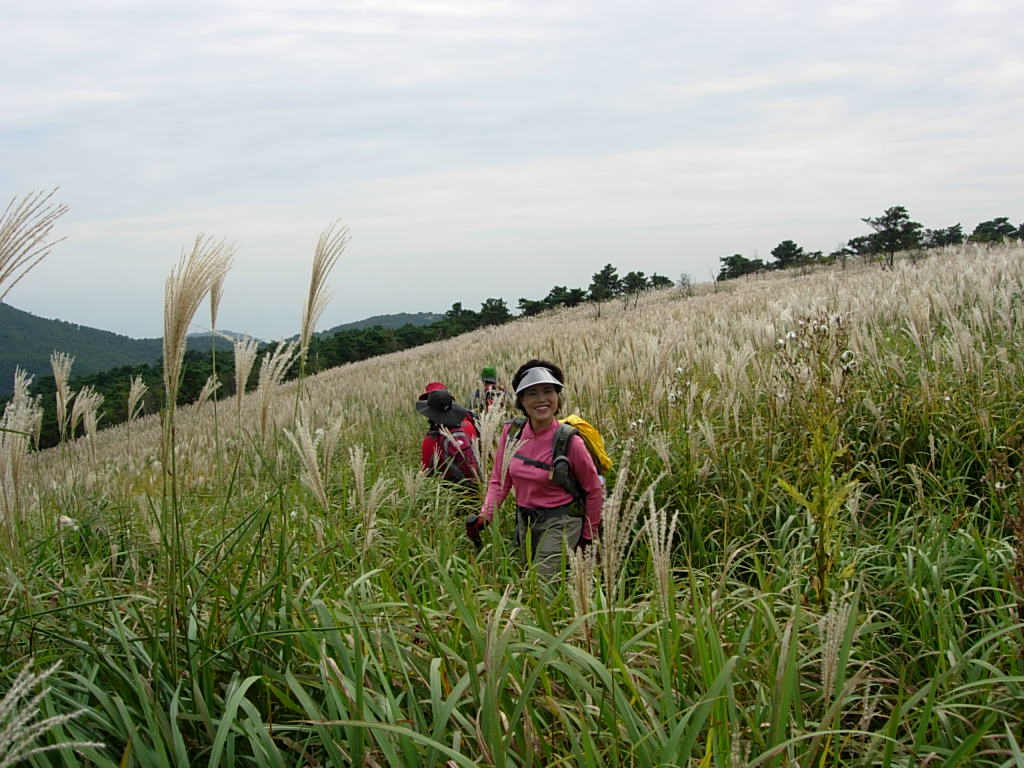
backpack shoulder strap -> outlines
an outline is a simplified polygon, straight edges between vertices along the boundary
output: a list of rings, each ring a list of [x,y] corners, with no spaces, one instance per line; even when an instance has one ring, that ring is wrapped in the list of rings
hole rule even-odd
[[[528,419],[523,416],[518,416],[508,421],[510,426],[507,438],[506,447],[521,436]],[[552,469],[552,464],[537,460],[517,452],[512,455],[519,459],[529,466],[533,466],[541,469],[548,470]]]
[[[518,416],[504,422],[509,425],[508,437],[508,441],[519,438],[520,437],[527,422],[527,418],[523,416]]]
[[[569,443],[573,436],[578,434],[578,430],[568,424],[560,423],[553,437],[552,459],[550,463],[530,458],[519,453],[513,454],[528,465],[547,470],[555,475],[555,479],[576,497],[580,494],[579,487],[572,475],[567,456]],[[555,468],[564,463],[565,467],[560,471],[556,473]]]
[[[554,436],[553,451],[553,460],[561,456],[567,456],[568,452],[569,443],[574,435],[579,434],[579,430],[567,423],[561,422]]]
[[[561,422],[554,437],[552,465],[554,477],[559,484],[573,496],[577,503],[582,503],[585,495],[576,478],[568,457],[569,444],[573,437],[580,434],[577,428],[568,423]]]
[[[509,445],[520,438],[527,422],[527,418],[523,416],[519,416],[505,422],[509,425],[505,446],[507,451]],[[530,458],[518,452],[516,452],[512,455],[529,465],[543,469],[550,469],[550,465],[546,463]]]
[[[443,434],[447,442],[459,445],[462,438],[469,439],[466,433],[462,428],[457,428],[452,430],[446,430]]]

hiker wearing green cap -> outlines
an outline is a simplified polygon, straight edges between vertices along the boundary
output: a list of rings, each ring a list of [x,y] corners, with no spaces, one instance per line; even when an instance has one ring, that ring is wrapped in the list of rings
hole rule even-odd
[[[498,382],[497,372],[495,366],[484,366],[480,374],[481,386],[477,388],[471,399],[471,409],[478,413],[484,412],[493,407],[505,409],[507,401],[507,392]]]

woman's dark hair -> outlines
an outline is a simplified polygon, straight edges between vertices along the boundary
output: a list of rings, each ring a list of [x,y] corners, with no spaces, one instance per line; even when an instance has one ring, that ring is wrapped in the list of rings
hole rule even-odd
[[[526,372],[533,368],[539,367],[547,369],[564,387],[564,375],[561,368],[549,361],[538,359],[531,359],[519,367],[511,380],[511,388],[514,393]],[[525,414],[525,410],[522,405],[520,393],[515,395],[515,407]],[[562,404],[561,392],[562,386],[558,386],[557,390],[559,394],[556,415],[560,411]]]

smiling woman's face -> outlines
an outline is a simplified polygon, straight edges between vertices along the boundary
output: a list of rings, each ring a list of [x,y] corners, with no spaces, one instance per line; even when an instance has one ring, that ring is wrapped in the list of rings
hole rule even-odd
[[[559,404],[559,392],[553,384],[538,384],[523,390],[520,396],[522,405],[531,421],[531,425],[535,431],[547,426],[555,418]]]

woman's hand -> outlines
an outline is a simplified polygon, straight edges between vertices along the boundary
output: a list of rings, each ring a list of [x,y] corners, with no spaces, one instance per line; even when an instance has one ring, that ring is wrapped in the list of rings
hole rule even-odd
[[[478,549],[482,547],[481,533],[490,521],[478,514],[474,514],[467,517],[465,523],[466,535],[470,540]]]

